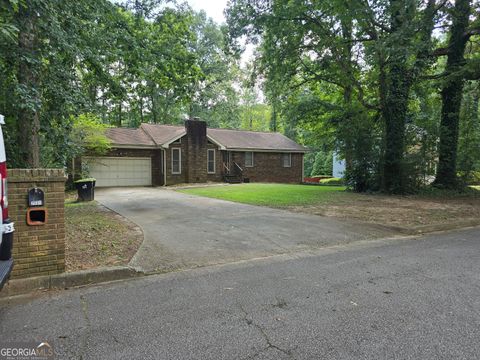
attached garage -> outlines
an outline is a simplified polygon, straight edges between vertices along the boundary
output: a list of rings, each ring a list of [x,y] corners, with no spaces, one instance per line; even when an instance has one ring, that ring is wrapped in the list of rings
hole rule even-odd
[[[82,167],[86,167],[91,177],[95,178],[97,187],[132,186],[152,186],[152,161],[150,157],[84,157]]]

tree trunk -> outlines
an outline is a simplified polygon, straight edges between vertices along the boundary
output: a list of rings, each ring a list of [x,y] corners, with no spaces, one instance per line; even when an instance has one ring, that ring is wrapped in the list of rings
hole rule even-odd
[[[352,20],[344,20],[342,23],[342,35],[345,40],[345,45],[343,49],[343,56],[346,61],[341,63],[347,79],[348,79],[347,84],[344,88],[343,93],[343,99],[345,107],[347,110],[343,120],[347,127],[351,126],[351,122],[354,120],[351,113],[352,107],[352,98],[353,88],[352,84],[354,79],[351,57],[352,58]],[[345,170],[346,174],[352,173],[354,169],[353,168],[354,148],[351,136],[344,136],[345,146]],[[360,185],[358,178],[355,182],[355,190],[360,192],[365,191],[366,185],[363,181]]]
[[[381,112],[385,122],[385,150],[383,174],[383,191],[390,193],[405,193],[405,188],[403,163],[405,147],[404,139],[407,108],[410,87],[409,74],[405,50],[410,39],[406,35],[401,33],[405,27],[405,23],[409,21],[407,6],[406,2],[401,0],[390,1],[391,21],[391,27],[392,33],[400,37],[397,43],[391,45],[391,49],[389,55],[389,62],[385,64],[383,78],[386,94],[384,96]]]
[[[410,87],[406,78],[407,69],[402,59],[399,62],[395,61],[389,68],[386,78],[387,82],[387,93],[385,97],[385,105],[382,109],[382,114],[385,121],[385,149],[383,185],[383,189],[387,192],[400,194],[405,192],[405,188],[403,168],[403,164],[405,145],[404,141],[405,135],[405,125],[407,109],[408,96]]]
[[[98,94],[96,85],[94,84],[90,84],[88,87],[88,92],[90,100],[92,105],[96,105],[97,101],[97,94]]]
[[[277,132],[277,126],[278,128],[277,119],[277,98],[275,94],[272,103],[272,109],[270,121],[270,130],[274,132]]]
[[[194,111],[193,104],[193,100],[191,100],[189,106],[189,118],[192,119],[194,118]]]
[[[468,27],[470,11],[470,0],[457,0],[454,7],[452,24],[449,43],[449,50],[445,72],[448,74],[444,85],[441,92],[442,101],[441,122],[440,127],[439,160],[436,174],[435,185],[447,188],[455,188],[457,185],[457,154],[460,110],[462,98],[462,93],[464,82],[464,78],[459,73],[459,71],[465,63],[464,54],[467,41],[465,34]]]
[[[158,117],[156,105],[155,101],[155,97],[153,94],[153,89],[152,92],[150,95],[151,105],[152,103],[151,111],[153,119],[153,123],[158,123]]]
[[[20,29],[18,36],[18,42],[20,54],[19,58],[18,77],[18,87],[24,91],[18,100],[19,105],[18,110],[18,120],[17,124],[18,128],[18,145],[22,152],[21,157],[26,166],[32,168],[38,168],[40,165],[40,144],[39,140],[40,120],[38,109],[39,100],[38,97],[38,70],[33,60],[36,52],[36,12],[26,7],[20,7],[18,14]]]
[[[122,101],[120,98],[118,106],[118,115],[116,123],[117,128],[122,126]]]
[[[105,97],[106,96],[102,95],[102,107],[101,112],[102,122],[104,122],[105,124],[106,119],[105,102]]]
[[[142,123],[144,123],[144,120],[143,105],[144,107],[143,102],[143,97],[144,96],[140,95],[139,100],[139,105],[140,121]]]

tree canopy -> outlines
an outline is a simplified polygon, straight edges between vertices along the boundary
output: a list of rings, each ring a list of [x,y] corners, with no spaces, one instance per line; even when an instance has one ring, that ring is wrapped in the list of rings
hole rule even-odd
[[[175,124],[190,116],[198,116],[207,121],[210,126],[237,128],[248,125],[242,117],[242,80],[246,71],[239,66],[239,60],[226,50],[225,29],[211,20],[202,12],[196,12],[187,6],[156,0],[141,0],[113,3],[106,0],[65,2],[50,0],[12,0],[2,3],[0,17],[0,113],[6,115],[6,142],[10,165],[19,167],[64,166],[70,153],[69,134],[75,130],[71,119],[87,114],[100,119],[103,123],[115,126],[137,127],[141,122]],[[265,117],[261,111],[255,115],[256,123]]]
[[[126,0],[117,2],[82,0],[72,2],[49,0],[4,0],[0,6],[0,112],[6,116],[6,144],[11,167],[65,166],[72,156],[71,143],[76,131],[74,119],[91,119],[109,126],[137,127],[141,123],[180,123],[187,117],[201,117],[211,126],[266,131],[279,131],[312,148],[306,162],[307,175],[327,171],[334,151],[346,160],[346,181],[356,191],[382,190],[391,193],[407,193],[427,184],[450,188],[459,187],[480,169],[479,83],[480,73],[479,45],[480,35],[479,2],[474,0],[352,0],[307,1],[267,0],[231,0],[226,10],[227,25],[217,24],[203,12],[195,12],[187,5],[161,0]],[[246,41],[255,45],[254,59],[246,64],[239,60]]]
[[[449,128],[453,114],[459,114],[458,109],[445,94],[452,86],[458,99],[462,100],[462,87],[457,84],[467,78],[479,80],[476,55],[464,60],[464,50],[467,43],[473,46],[478,39],[478,3],[466,0],[456,2],[428,0],[423,1],[397,0],[346,1],[340,0],[311,2],[278,0],[268,1],[232,0],[228,9],[229,38],[233,49],[238,49],[238,40],[246,37],[261,48],[257,58],[266,80],[266,93],[272,105],[280,103],[280,113],[294,121],[299,133],[309,129],[318,135],[309,137],[312,142],[330,143],[331,148],[340,150],[347,163],[347,177],[353,187],[359,191],[381,189],[387,192],[401,193],[418,188],[420,180],[432,175],[437,156],[441,159],[456,157],[457,138],[447,141],[456,130]],[[456,178],[456,167],[451,162],[446,165],[451,171],[445,173],[440,165],[436,183],[448,186],[453,185],[452,178]],[[441,125],[437,106],[443,106]],[[431,151],[436,152],[439,139],[438,155],[432,156]],[[441,99],[438,88],[443,88]],[[478,107],[475,112],[478,119]]]

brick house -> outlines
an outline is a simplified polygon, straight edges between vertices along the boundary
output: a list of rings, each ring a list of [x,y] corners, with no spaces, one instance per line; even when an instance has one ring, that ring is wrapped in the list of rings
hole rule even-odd
[[[106,134],[113,146],[107,155],[99,157],[83,157],[81,166],[86,166],[91,176],[97,179],[97,186],[156,186],[202,182],[241,182],[245,181],[262,182],[300,183],[303,179],[303,157],[307,149],[279,133],[258,132],[207,128],[205,121],[195,120],[185,120],[185,126],[142,124],[138,129],[124,128],[109,128]]]

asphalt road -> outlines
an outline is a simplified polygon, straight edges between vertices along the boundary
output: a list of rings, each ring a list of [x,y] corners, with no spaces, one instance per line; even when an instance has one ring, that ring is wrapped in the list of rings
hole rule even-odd
[[[301,253],[275,256],[271,258],[152,276],[98,286],[38,295],[34,298],[2,300],[0,304],[0,345],[16,340],[46,340],[53,344],[61,359],[357,359],[480,359],[480,228],[472,229],[417,238],[364,241]]]
[[[96,191],[96,197],[101,203],[133,221],[143,229],[145,238],[140,248],[131,261],[130,265],[145,272],[158,271],[168,271],[226,263],[278,254],[283,254],[318,248],[335,244],[346,244],[354,241],[391,236],[395,233],[391,229],[371,224],[342,221],[331,218],[291,212],[184,194],[169,189],[145,187],[141,188],[109,188]]]

